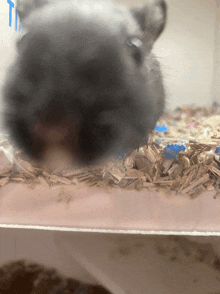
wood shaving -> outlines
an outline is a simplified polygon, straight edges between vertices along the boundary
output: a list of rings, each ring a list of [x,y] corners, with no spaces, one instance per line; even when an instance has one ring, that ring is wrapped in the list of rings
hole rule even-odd
[[[196,108],[184,107],[178,110],[164,114],[159,123],[161,125],[165,123],[168,127],[168,131],[163,133],[153,132],[150,134],[148,143],[136,150],[131,150],[123,159],[113,160],[87,167],[65,171],[60,171],[59,174],[50,174],[39,167],[37,167],[25,158],[19,150],[14,153],[13,162],[9,161],[1,148],[0,157],[1,166],[0,169],[0,187],[12,182],[27,184],[39,184],[51,187],[58,185],[80,185],[82,182],[84,185],[101,187],[107,190],[110,188],[119,188],[131,190],[138,190],[147,189],[151,191],[163,191],[167,193],[170,191],[187,196],[194,199],[206,191],[216,190],[216,194],[215,199],[219,198],[220,192],[220,155],[215,154],[215,149],[220,143],[220,107],[214,107],[209,109],[205,108]],[[184,151],[180,151],[175,158],[169,159],[163,154],[164,148],[167,144],[184,144],[187,149]],[[0,147],[4,145],[0,141]]]

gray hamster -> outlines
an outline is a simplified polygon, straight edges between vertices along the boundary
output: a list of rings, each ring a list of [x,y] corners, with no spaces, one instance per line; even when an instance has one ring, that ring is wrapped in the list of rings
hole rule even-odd
[[[130,9],[123,6],[106,1],[96,0],[65,0],[57,3],[48,3],[37,8],[30,12],[23,22],[27,32],[17,44],[18,55],[6,80],[4,87],[4,99],[5,105],[4,124],[10,135],[11,141],[33,159],[41,161],[50,150],[55,147],[60,148],[69,154],[72,161],[79,164],[88,165],[95,163],[99,159],[121,154],[132,148],[137,148],[142,140],[153,130],[164,109],[165,97],[162,76],[159,63],[152,52],[153,45],[164,29],[166,22],[167,9],[164,0],[149,0],[143,6]]]

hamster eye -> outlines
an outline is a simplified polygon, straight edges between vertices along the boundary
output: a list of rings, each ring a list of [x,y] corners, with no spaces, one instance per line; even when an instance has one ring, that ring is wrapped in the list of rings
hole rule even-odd
[[[132,38],[127,41],[127,44],[130,48],[131,46],[132,51],[132,55],[134,59],[137,63],[139,65],[141,65],[143,61],[143,54],[141,49],[143,45],[142,41],[138,38],[134,37]]]

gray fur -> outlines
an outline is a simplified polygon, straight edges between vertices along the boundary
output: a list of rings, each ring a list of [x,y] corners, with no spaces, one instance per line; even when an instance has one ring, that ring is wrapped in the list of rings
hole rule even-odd
[[[65,0],[57,3],[43,5],[24,15],[23,24],[27,32],[18,43],[18,57],[13,66],[13,76],[9,75],[4,88],[5,100],[7,106],[4,119],[6,127],[10,133],[12,141],[34,159],[42,160],[52,143],[60,146],[72,155],[73,161],[83,164],[92,164],[98,159],[112,155],[119,155],[131,148],[137,148],[141,142],[155,126],[164,109],[165,93],[159,64],[152,52],[152,46],[164,28],[166,20],[166,6],[163,0],[149,0],[143,7],[131,9],[104,1],[80,0]],[[59,132],[57,139],[49,138],[50,130]]]

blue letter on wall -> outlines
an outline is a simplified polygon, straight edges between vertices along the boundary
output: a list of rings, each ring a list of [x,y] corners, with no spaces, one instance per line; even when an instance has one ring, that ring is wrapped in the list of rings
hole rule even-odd
[[[15,31],[17,31],[17,27],[18,17],[17,10],[15,7]]]
[[[11,28],[12,20],[12,8],[14,8],[14,4],[11,0],[7,0],[7,3],[10,5],[9,10],[9,25]]]

